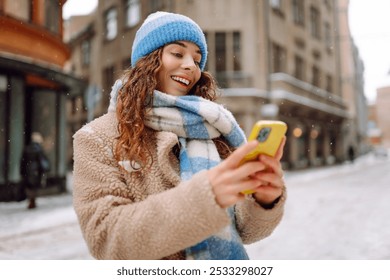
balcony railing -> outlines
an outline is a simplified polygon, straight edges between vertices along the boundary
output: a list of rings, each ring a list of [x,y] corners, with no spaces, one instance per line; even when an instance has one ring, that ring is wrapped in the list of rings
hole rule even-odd
[[[252,80],[252,76],[250,74],[240,71],[228,71],[224,72],[218,72],[215,76],[218,83],[219,87],[224,88],[249,88],[253,86]]]
[[[299,80],[285,73],[275,73],[270,76],[271,84],[271,98],[276,99],[283,99],[315,109],[344,117],[348,117],[348,113],[346,109],[346,103],[340,96]]]

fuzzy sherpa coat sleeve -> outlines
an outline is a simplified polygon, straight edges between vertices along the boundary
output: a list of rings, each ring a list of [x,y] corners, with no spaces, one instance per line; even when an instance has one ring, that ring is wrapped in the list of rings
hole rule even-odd
[[[93,125],[87,125],[74,135],[74,205],[84,237],[93,256],[98,259],[160,259],[176,253],[203,240],[228,225],[229,221],[227,213],[217,205],[215,198],[205,172],[198,173],[189,181],[180,183],[175,187],[162,192],[147,196],[144,200],[139,201],[128,191],[133,187],[121,175],[114,163],[112,149],[104,130],[97,132]]]
[[[236,204],[235,208],[236,214],[236,226],[242,240],[244,244],[250,244],[265,238],[269,236],[274,230],[281,220],[283,215],[284,206],[286,198],[286,190],[287,189],[283,188],[282,196],[278,201],[273,207],[272,209],[265,209],[258,204],[253,197],[250,196],[245,200]]]

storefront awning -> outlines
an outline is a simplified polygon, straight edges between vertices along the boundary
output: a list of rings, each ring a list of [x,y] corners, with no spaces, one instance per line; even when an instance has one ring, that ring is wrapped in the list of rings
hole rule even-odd
[[[5,53],[0,53],[0,70],[2,69],[7,71],[17,72],[27,74],[34,74],[39,76],[49,81],[55,82],[60,85],[62,89],[61,93],[65,94],[69,97],[75,96],[83,94],[87,86],[86,82],[74,76],[64,72],[62,69],[53,65],[44,63],[27,57]]]

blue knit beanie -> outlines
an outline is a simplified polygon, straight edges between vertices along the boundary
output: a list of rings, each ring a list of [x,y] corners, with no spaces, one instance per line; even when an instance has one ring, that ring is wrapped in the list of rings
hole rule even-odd
[[[149,15],[137,32],[133,44],[132,49],[131,64],[133,68],[139,59],[149,54],[155,50],[169,43],[176,41],[189,41],[195,43],[200,49],[202,55],[200,63],[200,69],[203,70],[205,66],[207,58],[207,46],[204,34],[199,26],[191,19],[183,15],[165,12],[156,12]]]

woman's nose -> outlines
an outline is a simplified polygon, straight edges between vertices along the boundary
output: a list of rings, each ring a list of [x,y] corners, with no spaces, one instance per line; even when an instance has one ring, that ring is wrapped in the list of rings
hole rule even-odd
[[[185,69],[193,70],[197,67],[196,66],[194,59],[193,60],[192,56],[185,56],[183,59],[182,67]]]

